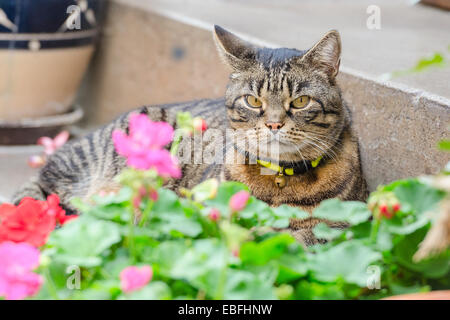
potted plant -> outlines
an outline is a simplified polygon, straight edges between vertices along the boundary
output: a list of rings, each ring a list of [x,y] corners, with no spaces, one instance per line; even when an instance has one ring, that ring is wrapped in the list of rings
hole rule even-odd
[[[0,0],[0,71],[0,127],[2,128],[0,144],[24,144],[35,143],[36,137],[46,134],[51,135],[60,130],[61,126],[73,123],[81,118],[81,111],[73,106],[77,91],[94,50],[94,43],[98,32],[104,0],[43,0],[39,1],[27,0],[18,1],[12,0]],[[14,128],[18,128],[23,132],[23,128],[45,128],[42,133],[34,132],[17,136],[12,139]]]

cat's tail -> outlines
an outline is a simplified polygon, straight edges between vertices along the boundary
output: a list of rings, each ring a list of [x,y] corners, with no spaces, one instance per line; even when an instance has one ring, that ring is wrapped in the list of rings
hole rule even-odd
[[[14,194],[11,200],[12,203],[17,205],[24,197],[30,197],[37,200],[46,200],[46,194],[41,187],[38,180],[38,177],[33,177],[33,178],[20,187],[18,191]]]

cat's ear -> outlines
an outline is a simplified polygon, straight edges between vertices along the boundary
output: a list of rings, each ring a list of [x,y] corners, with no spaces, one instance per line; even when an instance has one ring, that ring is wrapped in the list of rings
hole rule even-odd
[[[241,39],[235,35],[227,31],[219,26],[215,25],[213,35],[214,35],[214,39],[220,55],[223,60],[236,71],[244,71],[251,67],[255,63],[256,59],[256,47],[245,41]]]
[[[340,60],[341,50],[341,41],[340,36],[337,30],[331,30],[304,55],[301,60],[311,63],[316,67],[323,69],[327,75],[332,78],[336,77],[339,71]]]

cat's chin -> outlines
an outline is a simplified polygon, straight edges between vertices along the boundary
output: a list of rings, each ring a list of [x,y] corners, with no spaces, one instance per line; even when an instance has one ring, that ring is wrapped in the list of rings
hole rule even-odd
[[[285,142],[281,140],[277,140],[269,143],[268,144],[260,145],[260,152],[263,153],[264,152],[266,155],[272,153],[272,154],[281,156],[284,154],[292,155],[296,154],[298,158],[298,155],[299,157],[302,151],[299,147],[300,146],[295,145],[290,142]],[[266,152],[263,151],[267,150]]]
[[[270,144],[260,149],[258,154],[258,158],[262,159],[266,159],[275,162],[297,162],[305,160],[301,156],[305,156],[299,148],[291,144],[279,142],[276,147],[271,148]]]

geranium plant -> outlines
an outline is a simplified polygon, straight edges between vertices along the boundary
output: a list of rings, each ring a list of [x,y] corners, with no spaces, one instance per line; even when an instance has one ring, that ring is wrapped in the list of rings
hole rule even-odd
[[[318,238],[327,239],[327,243],[305,248],[288,233],[273,230],[288,227],[290,218],[307,218],[308,213],[286,205],[274,208],[251,196],[246,186],[236,182],[219,183],[215,180],[208,180],[190,190],[185,190],[183,198],[163,187],[166,177],[179,177],[181,173],[173,154],[163,149],[174,138],[173,147],[179,139],[168,124],[153,122],[144,115],[131,116],[129,136],[117,130],[113,136],[118,153],[126,157],[129,165],[117,178],[123,187],[116,194],[98,194],[88,201],[73,200],[81,215],[69,223],[61,210],[55,210],[56,195],[42,203],[27,199],[17,207],[5,204],[0,207],[0,256],[14,255],[16,249],[30,251],[23,255],[23,273],[9,272],[17,270],[10,258],[0,259],[0,295],[7,299],[33,298],[38,299],[376,299],[392,295],[449,288],[450,254],[448,249],[419,261],[413,257],[434,221],[434,214],[447,193],[417,179],[401,180],[380,188],[370,196],[368,203],[332,199],[324,201],[313,213],[313,217],[347,222],[352,226],[344,230],[331,229],[325,224],[318,224],[313,231]],[[182,113],[183,130],[203,130],[206,126]],[[21,220],[21,212],[26,205],[39,218],[37,222]],[[39,267],[36,260],[40,253]]]

